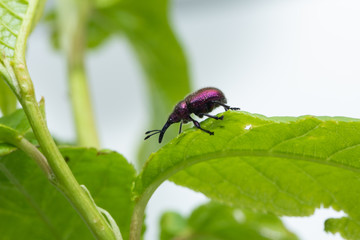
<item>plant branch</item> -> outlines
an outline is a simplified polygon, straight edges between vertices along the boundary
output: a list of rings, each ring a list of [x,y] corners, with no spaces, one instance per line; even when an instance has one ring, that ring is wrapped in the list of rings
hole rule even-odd
[[[169,172],[167,171],[145,189],[141,194],[136,200],[136,201],[131,220],[130,231],[130,235],[129,239],[132,240],[140,240],[141,238],[142,227],[144,219],[144,215],[146,206],[152,195],[159,186],[167,179],[178,171],[182,170],[183,168],[179,169],[177,169]]]
[[[58,14],[59,16],[58,26],[60,30],[61,47],[65,51],[68,67],[69,86],[71,99],[77,134],[77,139],[78,145],[82,146],[99,148],[99,143],[93,111],[88,83],[86,75],[84,59],[86,44],[86,29],[88,16],[91,9],[91,5],[89,1],[77,0],[59,0]]]
[[[5,125],[0,124],[0,142],[4,142],[13,145],[18,148],[24,152],[31,158],[36,161],[36,162],[43,171],[47,176],[50,181],[54,183],[55,178],[51,168],[50,167],[44,155],[32,144],[19,133],[15,130]]]
[[[89,198],[83,191],[73,175],[52,138],[49,132],[41,112],[40,108],[33,97],[33,101],[28,98],[31,96],[27,96],[26,100],[21,102],[25,112],[27,115],[35,135],[45,155],[49,162],[49,164],[55,175],[58,189],[67,197],[78,212],[82,217],[97,239],[115,239],[112,230],[107,223],[104,217],[103,217]]]
[[[64,160],[51,135],[47,127],[46,122],[39,106],[36,100],[33,85],[26,65],[25,56],[25,51],[27,38],[32,28],[34,23],[39,2],[39,0],[30,1],[19,32],[15,49],[14,60],[11,67],[12,68],[19,86],[19,100],[27,116],[34,133],[47,160],[56,178],[57,187],[68,199],[89,227],[96,239],[104,239],[108,240],[115,239],[115,235],[109,225],[88,196],[82,189]]]
[[[51,182],[56,184],[56,179],[52,170],[47,161],[47,160],[43,154],[32,144],[26,139],[22,136],[21,138],[15,145],[24,152],[32,159],[34,160],[46,175],[47,177]]]

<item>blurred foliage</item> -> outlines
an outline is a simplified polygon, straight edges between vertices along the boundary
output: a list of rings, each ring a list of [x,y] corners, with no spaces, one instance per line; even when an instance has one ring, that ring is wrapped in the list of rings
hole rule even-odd
[[[148,119],[149,123],[149,128],[160,128],[164,124],[174,105],[190,92],[190,87],[189,78],[186,60],[182,49],[174,34],[169,22],[168,13],[168,0],[142,0],[134,1],[126,0],[122,1],[112,0],[94,0],[92,9],[89,15],[87,30],[87,44],[88,48],[94,48],[99,46],[112,36],[123,36],[128,40],[138,57],[146,76],[148,89],[150,118]],[[140,167],[150,153],[159,148],[159,145],[155,139],[149,139],[146,144],[142,144],[138,160],[138,164]],[[57,26],[57,18],[54,10],[47,15],[47,19],[51,27],[53,43],[55,47],[59,47],[59,30]],[[177,131],[171,128],[167,136],[174,136]],[[166,142],[172,137],[166,137],[164,142]]]
[[[255,213],[238,209],[213,202],[211,202],[195,209],[191,215],[187,218],[182,217],[180,214],[173,212],[167,212],[163,214],[160,225],[161,227],[161,231],[160,240],[170,240],[174,239],[181,240],[222,240],[236,240],[240,239],[263,240],[296,240],[297,238],[294,234],[288,231],[277,216],[269,214]]]

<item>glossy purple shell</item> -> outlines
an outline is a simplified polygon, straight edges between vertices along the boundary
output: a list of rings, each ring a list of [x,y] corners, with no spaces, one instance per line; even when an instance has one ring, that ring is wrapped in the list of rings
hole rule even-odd
[[[189,95],[183,100],[178,103],[175,107],[172,113],[169,117],[169,122],[173,123],[181,121],[185,123],[192,120],[189,117],[191,113],[193,113],[199,116],[204,113],[208,113],[220,105],[214,102],[219,102],[224,104],[227,102],[225,97],[222,91],[216,88],[210,87],[206,87],[208,88],[203,88]]]
[[[222,91],[216,88],[210,87],[206,88],[203,88],[187,96],[185,99],[189,113],[191,113],[198,114],[211,112],[214,108],[218,107],[219,105],[213,102],[216,101],[222,103],[227,103],[227,101]]]

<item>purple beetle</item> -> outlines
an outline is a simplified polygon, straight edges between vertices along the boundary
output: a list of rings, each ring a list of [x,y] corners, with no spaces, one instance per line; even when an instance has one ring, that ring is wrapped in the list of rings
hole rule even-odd
[[[201,118],[205,116],[213,118],[217,120],[223,120],[223,116],[219,117],[214,116],[207,114],[215,108],[219,106],[223,106],[226,112],[228,109],[235,110],[240,110],[240,108],[233,108],[227,105],[226,106],[227,101],[222,91],[216,88],[210,87],[206,87],[208,88],[203,88],[189,95],[183,100],[178,103],[169,117],[167,121],[161,130],[154,130],[148,131],[144,134],[151,134],[146,136],[144,140],[156,134],[160,134],[159,137],[159,143],[161,143],[165,132],[170,125],[174,123],[180,122],[179,134],[181,133],[182,123],[187,123],[192,121],[197,128],[211,135],[214,135],[214,132],[209,131],[205,129],[201,128],[200,123],[192,118],[190,115],[192,113]]]

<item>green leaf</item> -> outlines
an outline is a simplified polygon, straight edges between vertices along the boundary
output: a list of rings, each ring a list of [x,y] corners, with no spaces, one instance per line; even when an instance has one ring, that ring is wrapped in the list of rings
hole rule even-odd
[[[164,180],[168,178],[178,184],[201,192],[212,199],[244,209],[248,208],[260,211],[268,211],[277,215],[298,216],[305,216],[313,214],[314,210],[320,206],[332,207],[336,210],[343,210],[347,215],[346,220],[351,222],[352,231],[347,234],[343,224],[337,224],[336,231],[340,231],[344,237],[355,239],[359,238],[360,220],[360,210],[358,202],[360,198],[360,123],[358,119],[304,116],[297,118],[267,118],[263,116],[240,112],[233,112],[229,111],[224,113],[224,121],[209,119],[201,123],[202,128],[216,132],[214,136],[210,136],[196,128],[190,129],[176,138],[156,153],[151,155],[137,181],[136,190],[140,199],[147,199],[151,194]]]
[[[0,111],[1,111],[3,115],[7,115],[15,111],[16,109],[16,105],[17,101],[15,96],[2,78],[0,76]]]
[[[7,57],[13,57],[14,55],[15,47],[16,43],[20,30],[22,24],[29,4],[27,0],[2,0],[0,6],[0,51],[3,56],[3,54]],[[36,25],[42,14],[44,6],[46,1],[44,0],[39,0],[37,3],[37,7],[36,16],[33,22],[32,29]]]
[[[29,123],[23,110],[19,109],[20,110],[17,110],[13,113],[4,117],[0,118],[0,156],[3,156],[12,152],[17,148],[11,145],[9,144],[12,143],[12,139],[16,138],[18,136],[22,136],[26,134],[30,134],[30,130],[31,128]],[[30,140],[34,140],[34,137],[30,137]]]
[[[22,23],[25,14],[28,6],[28,2],[23,0],[5,0],[1,1],[0,8],[0,49],[1,53],[8,57],[13,57],[16,43],[17,39]]]
[[[347,239],[357,239],[360,234],[360,230],[359,223],[347,217],[342,217],[344,218],[336,219],[330,218],[325,221],[325,231],[333,233],[341,233],[342,236]]]
[[[32,160],[27,157],[19,150],[9,155],[0,158],[0,230],[2,239],[92,239],[92,235],[80,217],[63,196],[47,180]],[[110,213],[120,228],[124,239],[128,238],[131,213],[133,206],[131,199],[131,188],[135,173],[133,166],[126,161],[121,155],[110,151],[98,151],[94,149],[74,148],[63,148],[62,153],[80,184],[84,184],[91,193],[97,205]]]
[[[33,93],[33,90],[31,81],[26,70],[25,57],[26,42],[29,35],[36,25],[36,24],[41,16],[46,0],[34,0],[30,1],[26,0],[4,0],[0,2],[0,81],[5,80],[13,92],[21,102],[22,98],[20,95],[27,93]],[[4,103],[4,99],[0,100],[1,104],[5,104],[9,104],[10,110],[14,110],[15,100],[13,96],[8,93],[2,97],[7,97],[7,101]],[[0,93],[4,94],[5,89],[2,89]],[[5,85],[0,84],[0,87]]]
[[[23,135],[29,131],[31,127],[23,110],[21,109],[19,109],[10,115],[0,118],[0,124],[5,125],[15,130],[20,134]]]
[[[222,239],[227,240],[249,239],[254,240],[264,240],[268,239],[285,240],[297,239],[297,237],[286,229],[279,218],[271,214],[267,214],[255,213],[219,204],[220,203],[211,202],[195,209],[191,216],[186,219],[177,213],[172,212],[168,212],[163,215],[161,219],[161,240],[180,239],[191,239],[218,240]]]

